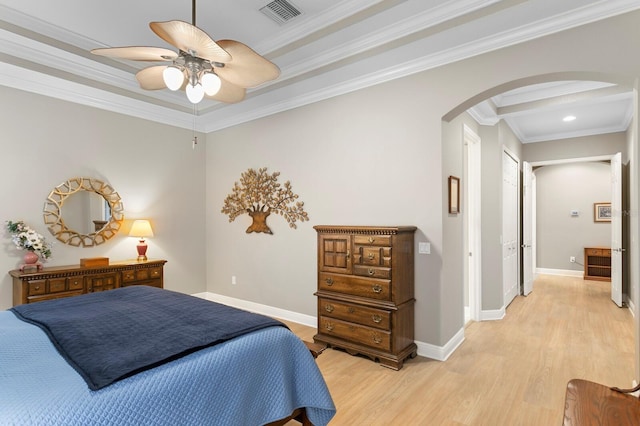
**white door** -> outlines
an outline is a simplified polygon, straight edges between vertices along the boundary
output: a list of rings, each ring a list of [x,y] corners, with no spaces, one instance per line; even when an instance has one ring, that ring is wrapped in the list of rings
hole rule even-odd
[[[463,186],[465,190],[465,203],[467,207],[464,211],[466,215],[467,241],[467,276],[469,312],[469,320],[480,321],[481,300],[481,201],[481,138],[466,125],[463,127],[465,147],[467,151],[467,184]]]
[[[503,179],[502,216],[503,232],[502,236],[503,270],[504,308],[508,306],[518,293],[519,288],[518,267],[518,251],[519,246],[518,241],[518,186],[519,182],[518,175],[518,161],[516,157],[503,150]]]
[[[622,308],[622,257],[624,249],[622,247],[622,189],[621,166],[621,153],[618,153],[611,158],[611,180],[612,186],[611,209],[611,297],[614,303]]]
[[[531,164],[525,161],[523,164],[523,241],[522,245],[523,267],[523,295],[528,295],[533,289],[534,272],[533,255],[533,197],[534,193],[533,188],[533,173]]]

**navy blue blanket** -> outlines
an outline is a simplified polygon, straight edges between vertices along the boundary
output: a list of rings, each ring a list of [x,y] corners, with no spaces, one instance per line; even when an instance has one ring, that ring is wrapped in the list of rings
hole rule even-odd
[[[45,331],[59,352],[84,379],[91,390],[98,390],[116,381],[201,349],[265,327],[286,325],[273,319],[188,295],[147,286],[132,286],[97,293],[18,306],[11,309],[18,318],[38,326]]]

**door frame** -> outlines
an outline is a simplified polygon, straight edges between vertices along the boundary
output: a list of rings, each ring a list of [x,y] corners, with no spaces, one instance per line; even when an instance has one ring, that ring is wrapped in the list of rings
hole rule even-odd
[[[588,157],[580,157],[558,160],[553,160],[530,162],[532,167],[544,166],[553,165],[575,163],[588,162],[611,161],[616,154],[610,154],[612,155],[607,155]],[[535,237],[537,231],[535,222],[534,220],[532,232]],[[534,263],[536,268],[536,275],[537,273],[537,263]],[[534,174],[535,176],[535,169]]]
[[[468,291],[468,313],[465,309],[465,324],[468,320],[481,321],[481,309],[482,303],[481,296],[482,282],[481,257],[482,253],[481,240],[481,139],[477,133],[467,125],[463,124],[463,140],[466,158],[465,167],[465,180],[467,184],[463,186],[464,202],[467,208],[463,210],[464,216],[465,249],[463,253],[465,268],[465,286]]]

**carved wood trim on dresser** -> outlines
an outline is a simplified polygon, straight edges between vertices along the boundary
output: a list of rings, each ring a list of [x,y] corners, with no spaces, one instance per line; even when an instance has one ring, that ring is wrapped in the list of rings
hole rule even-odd
[[[36,272],[22,272],[18,270],[8,272],[13,278],[13,306],[47,300],[74,296],[92,292],[101,291],[132,285],[148,285],[163,288],[163,267],[167,260],[152,260],[141,262],[134,260],[114,262],[106,266],[92,267],[83,267],[76,265],[44,268]]]
[[[417,227],[409,226],[385,227],[359,226],[324,226],[313,226],[318,235],[318,282],[316,295],[318,299],[318,332],[314,337],[315,341],[343,349],[352,355],[361,354],[378,361],[384,366],[399,370],[405,359],[417,356],[417,347],[414,341],[414,234]]]

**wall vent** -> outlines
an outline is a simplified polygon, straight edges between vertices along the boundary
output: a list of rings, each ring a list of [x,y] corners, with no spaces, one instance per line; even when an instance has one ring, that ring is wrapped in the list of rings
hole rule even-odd
[[[280,25],[281,25],[302,14],[300,10],[286,0],[275,0],[260,9],[263,14],[270,18]]]

